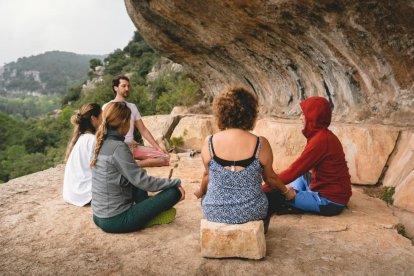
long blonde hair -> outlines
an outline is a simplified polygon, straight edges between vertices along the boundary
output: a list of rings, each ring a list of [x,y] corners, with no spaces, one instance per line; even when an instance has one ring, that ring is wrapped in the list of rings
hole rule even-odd
[[[65,154],[65,162],[67,161],[72,150],[74,146],[78,140],[81,134],[88,132],[95,135],[96,130],[92,123],[92,116],[98,118],[102,111],[100,105],[95,103],[92,103],[84,105],[77,111],[71,116],[71,122],[73,126],[73,131],[72,136],[68,143]]]
[[[131,115],[131,111],[125,102],[110,102],[105,108],[103,112],[103,117],[102,122],[98,129],[96,133],[96,143],[93,158],[90,165],[93,167],[96,165],[98,155],[105,139],[107,135],[107,130],[119,130],[124,124],[129,123]]]

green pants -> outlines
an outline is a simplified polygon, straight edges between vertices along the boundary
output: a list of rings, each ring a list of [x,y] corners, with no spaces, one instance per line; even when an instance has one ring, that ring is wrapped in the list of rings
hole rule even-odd
[[[106,232],[111,233],[124,233],[133,232],[144,228],[149,221],[160,213],[173,207],[181,198],[181,193],[177,187],[169,188],[151,197],[149,197],[147,192],[134,187],[133,192],[133,197],[135,204],[128,210],[118,215],[108,218],[100,218],[93,215],[93,219],[96,225]]]

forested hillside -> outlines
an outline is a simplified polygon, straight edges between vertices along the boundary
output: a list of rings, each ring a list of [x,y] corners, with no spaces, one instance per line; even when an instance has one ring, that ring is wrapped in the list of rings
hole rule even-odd
[[[81,55],[68,52],[53,51],[34,56],[20,58],[15,62],[7,63],[0,71],[0,95],[9,97],[17,95],[21,96],[30,95],[61,95],[65,93],[70,86],[82,84],[87,78],[87,74],[89,66],[89,61],[94,58],[103,59],[105,56],[89,55]]]
[[[114,76],[121,74],[126,74],[131,78],[131,89],[128,101],[136,103],[142,115],[163,114],[169,113],[174,106],[181,105],[189,106],[194,104],[201,99],[202,95],[198,85],[191,80],[185,71],[181,70],[175,70],[171,68],[171,62],[160,56],[149,47],[137,31],[133,38],[123,50],[117,49],[104,60],[105,66],[105,74],[102,79],[92,91],[88,91],[81,93],[80,88],[71,90],[63,99],[64,105],[72,101],[72,107],[77,108],[86,103],[95,102],[99,104],[105,103],[111,100],[114,96],[111,86],[111,81]],[[159,69],[153,74],[156,75],[148,79],[148,75],[154,67]]]
[[[13,113],[12,107],[4,103],[4,99],[0,97],[0,108],[7,110],[7,114],[0,113],[0,183],[6,182],[10,179],[44,169],[48,168],[62,162],[64,153],[71,131],[70,118],[74,111],[84,104],[92,102],[102,104],[112,99],[114,95],[111,89],[111,81],[114,76],[120,74],[126,74],[131,78],[132,89],[128,101],[136,103],[142,115],[169,113],[174,106],[181,105],[191,106],[198,102],[202,97],[198,84],[194,83],[182,69],[173,69],[172,63],[154,52],[145,42],[139,34],[135,33],[132,39],[124,49],[118,49],[110,54],[101,62],[95,58],[88,61],[88,70],[82,72],[85,80],[90,78],[86,89],[80,83],[67,88],[65,93],[58,101],[59,111],[50,112],[39,117],[32,117],[40,114],[38,110],[55,103],[53,98],[43,97],[34,99],[14,99],[13,106],[20,107],[18,114]],[[104,74],[96,76],[95,68],[100,65],[104,65]],[[151,78],[147,77],[150,72]],[[151,72],[154,68],[158,69]]]
[[[23,120],[43,115],[60,108],[61,104],[60,97],[56,96],[31,96],[13,97],[9,98],[0,96],[0,113],[4,113],[9,115],[17,119]]]

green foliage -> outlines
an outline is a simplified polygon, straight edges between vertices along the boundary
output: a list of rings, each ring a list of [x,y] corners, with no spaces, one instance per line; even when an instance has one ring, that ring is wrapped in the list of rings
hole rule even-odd
[[[79,108],[83,105],[89,103],[97,103],[101,105],[101,107],[104,103],[108,102],[114,98],[114,92],[113,92],[111,87],[112,83],[112,76],[105,76],[103,82],[99,83],[96,87],[96,88],[81,95],[80,99],[76,102],[74,103],[74,107]]]
[[[0,151],[6,150],[8,146],[17,144],[21,144],[23,140],[22,137],[25,131],[26,125],[25,123],[17,120],[5,114],[1,113],[0,114]]]
[[[126,54],[130,56],[130,57],[139,58],[145,53],[154,53],[153,49],[145,42],[141,35],[137,32],[135,32],[134,35],[133,39],[123,50]]]
[[[28,153],[35,153],[39,152],[44,153],[45,151],[47,146],[51,145],[52,146],[56,146],[56,139],[57,133],[51,133],[46,129],[37,125],[31,125],[28,129],[28,131],[24,134],[23,139],[23,144],[27,150]]]
[[[141,116],[154,115],[156,112],[156,103],[147,86],[136,84],[134,85],[128,100],[136,104]]]
[[[184,75],[179,73],[175,73],[165,78],[160,80],[157,85],[158,86],[155,90],[155,94],[159,96],[156,101],[156,112],[158,113],[165,114],[170,113],[174,106],[189,106],[193,105],[199,101],[202,97],[201,90],[200,92],[199,86],[190,79]]]
[[[27,119],[43,115],[52,111],[60,107],[60,99],[56,96],[26,96],[22,98],[8,98],[0,96],[0,112],[10,115],[18,119]]]
[[[73,112],[72,108],[66,106],[58,116],[47,116],[36,119],[32,119],[26,122],[14,119],[4,114],[0,113],[0,138],[6,143],[1,143],[0,148],[0,181],[5,182],[10,179],[31,173],[48,168],[62,162],[65,148],[71,132],[70,117]]]
[[[72,129],[70,118],[74,111],[85,104],[94,102],[102,105],[115,97],[111,87],[112,79],[115,75],[124,74],[129,76],[131,81],[131,87],[128,101],[135,103],[143,116],[170,112],[175,105],[191,106],[201,99],[201,93],[198,85],[182,72],[167,71],[160,74],[155,80],[148,82],[147,75],[157,62],[161,62],[161,57],[148,46],[140,35],[136,32],[132,41],[122,50],[118,49],[104,59],[105,73],[100,83],[96,84],[95,88],[82,93],[82,86],[80,80],[87,79],[88,69],[101,65],[101,61],[97,58],[88,57],[85,69],[76,69],[83,75],[74,80],[67,67],[61,75],[58,69],[63,67],[63,63],[71,62],[57,59],[51,66],[53,73],[40,72],[41,81],[47,81],[47,89],[53,88],[56,92],[65,89],[66,93],[62,98],[50,97],[0,98],[0,162],[0,184],[16,177],[48,168],[63,161],[65,151]],[[36,76],[24,77],[23,68],[30,68],[41,57],[33,57],[20,60],[8,68],[14,68],[16,74],[35,87]],[[172,148],[181,146],[184,142],[183,137],[174,137],[169,142]],[[59,102],[62,108],[60,113],[50,111],[59,108]],[[5,74],[10,77],[14,71],[6,70]],[[135,139],[140,140],[140,134],[136,133]],[[50,59],[44,56],[42,58]]]
[[[137,64],[138,68],[137,72],[139,76],[144,78],[150,71],[153,66],[159,59],[158,57],[148,53],[144,53],[138,62]]]
[[[95,89],[82,95],[78,101],[74,103],[74,107],[78,108],[84,104],[88,103],[95,102],[101,105],[113,99],[114,95],[111,86],[112,78],[117,75],[124,74],[130,74],[131,88],[128,101],[136,104],[142,116],[157,114],[165,114],[170,112],[174,106],[180,105],[189,106],[198,102],[202,97],[198,84],[194,83],[185,73],[179,72],[172,72],[161,74],[158,78],[147,84],[146,77],[156,63],[160,61],[161,57],[157,54],[148,46],[140,35],[136,32],[133,39],[123,50],[117,49],[105,58],[105,74],[103,82],[97,85]],[[73,92],[69,91],[65,98],[76,98],[70,96]],[[62,102],[70,102],[66,100]]]
[[[6,180],[11,179],[34,172],[53,166],[53,163],[43,154],[39,153],[27,154],[23,146],[11,146],[7,152],[8,158],[0,162],[1,171],[9,172]]]
[[[90,60],[89,63],[89,68],[93,70],[96,70],[94,69],[98,66],[102,66],[103,65],[102,60],[95,58],[94,58]]]
[[[35,92],[47,95],[62,95],[70,86],[82,84],[87,78],[88,69],[90,65],[89,62],[92,58],[98,60],[101,56],[81,55],[67,52],[54,51],[34,56],[20,58],[15,62],[9,63],[4,66],[3,76],[0,80],[0,93],[10,95],[10,91],[20,91],[24,96],[29,92]]]
[[[182,136],[178,136],[180,137],[172,137],[172,138],[168,140],[169,150],[174,149],[183,145],[184,144],[184,140]]]
[[[117,75],[121,74],[122,72],[123,67],[127,65],[129,61],[129,58],[122,50],[118,49],[116,51],[111,54],[104,60],[106,65],[105,69],[107,73],[114,76]]]
[[[382,187],[380,197],[383,200],[388,204],[393,204],[393,196],[395,192],[395,187]]]
[[[63,97],[61,101],[62,106],[63,105],[66,105],[72,102],[78,101],[79,100],[81,96],[82,86],[76,86],[69,88],[69,89]]]

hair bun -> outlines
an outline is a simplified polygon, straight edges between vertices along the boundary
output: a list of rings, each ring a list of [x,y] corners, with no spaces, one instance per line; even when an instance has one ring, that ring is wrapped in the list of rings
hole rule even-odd
[[[82,117],[80,113],[78,112],[76,112],[76,113],[72,115],[71,120],[72,124],[77,125],[79,125],[81,123]]]

